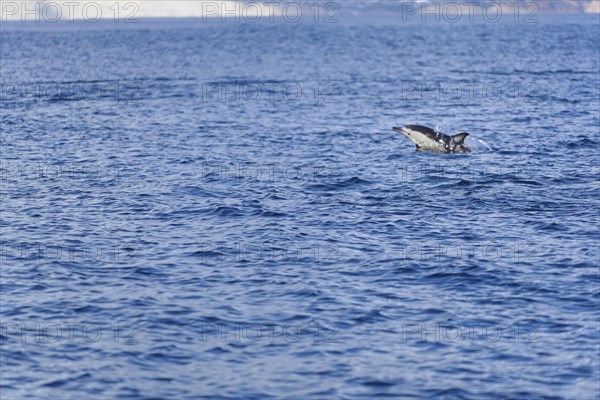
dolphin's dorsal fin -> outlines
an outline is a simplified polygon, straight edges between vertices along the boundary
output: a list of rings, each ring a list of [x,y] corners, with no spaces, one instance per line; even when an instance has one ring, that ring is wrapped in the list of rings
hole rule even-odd
[[[457,144],[463,144],[464,141],[467,136],[469,136],[469,133],[467,132],[463,132],[452,136],[453,141]]]

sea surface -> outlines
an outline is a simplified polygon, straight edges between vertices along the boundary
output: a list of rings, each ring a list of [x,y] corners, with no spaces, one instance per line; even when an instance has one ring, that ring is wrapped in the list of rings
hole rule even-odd
[[[374,11],[336,14],[333,22],[310,18],[294,23],[281,19],[254,22],[189,19],[141,20],[137,23],[3,23],[1,31],[1,257],[1,398],[7,399],[600,399],[599,325],[600,21],[597,15],[537,16],[536,22],[465,20],[457,23],[405,20],[392,13]],[[449,133],[469,132],[470,155],[421,153],[391,127],[421,123]]]

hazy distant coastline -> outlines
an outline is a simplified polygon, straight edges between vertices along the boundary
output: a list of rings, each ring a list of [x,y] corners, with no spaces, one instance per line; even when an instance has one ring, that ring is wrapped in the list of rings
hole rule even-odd
[[[600,0],[515,0],[501,0],[491,1],[487,0],[485,1],[481,1],[482,4],[489,3],[503,5],[505,9],[509,9],[514,8],[515,4],[519,4],[523,8],[528,7],[531,11],[534,3],[540,12],[549,13],[600,13]],[[452,0],[442,0],[441,3],[445,2],[449,2]],[[457,4],[462,2],[456,1]]]
[[[459,13],[465,15],[486,13],[493,16],[499,12],[506,15],[518,13],[524,16],[546,13],[563,14],[577,14],[581,13],[594,14],[600,13],[600,0],[426,0],[404,0],[392,1],[388,0],[340,1],[325,1],[319,2],[303,0],[261,1],[246,0],[242,1],[206,0],[187,1],[183,0],[145,0],[112,2],[97,0],[82,0],[75,2],[56,0],[28,0],[24,1],[3,1],[1,9],[1,21],[40,21],[112,19],[141,18],[165,18],[191,17],[214,18],[234,18],[241,16],[248,19],[270,17],[289,17],[293,20],[301,8],[305,16],[315,14],[315,3],[322,9],[321,15],[334,15],[347,11],[357,13],[375,10],[382,10],[392,13],[403,13],[407,15],[417,15],[423,12],[450,15]],[[121,9],[116,11],[115,4]]]
[[[352,7],[360,8],[383,7],[387,8],[408,9],[411,3],[422,8],[427,7],[432,10],[436,5],[448,13],[456,12],[458,4],[461,13],[466,13],[470,12],[474,9],[483,9],[490,8],[490,12],[493,12],[493,8],[502,9],[503,12],[513,12],[517,6],[523,12],[556,13],[566,13],[570,14],[579,13],[600,13],[600,0],[400,0],[395,2],[388,0],[366,0],[362,2],[352,2]]]

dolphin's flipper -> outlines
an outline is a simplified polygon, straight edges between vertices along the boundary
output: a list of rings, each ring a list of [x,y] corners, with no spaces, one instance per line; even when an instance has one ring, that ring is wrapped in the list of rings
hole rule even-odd
[[[464,141],[467,136],[469,136],[469,134],[468,132],[465,132],[452,136],[453,141],[457,144],[463,144]]]

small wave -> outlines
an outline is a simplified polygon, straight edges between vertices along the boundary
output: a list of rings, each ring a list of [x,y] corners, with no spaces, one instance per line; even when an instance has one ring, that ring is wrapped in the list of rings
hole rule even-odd
[[[369,184],[372,182],[356,177],[352,177],[352,178],[334,183],[324,184],[318,184],[312,185],[308,188],[311,189],[332,191],[349,188]]]
[[[231,206],[217,206],[216,208],[208,209],[210,210],[205,210],[205,213],[218,216],[227,216],[231,217],[236,216],[243,216],[244,214],[239,208]]]
[[[220,252],[212,251],[205,251],[199,250],[190,254],[190,257],[200,258],[204,259],[209,258],[217,258],[225,256],[225,254]]]
[[[44,387],[48,387],[53,388],[59,387],[82,380],[82,379],[91,377],[91,374],[87,373],[83,373],[74,377],[67,378],[54,380],[41,385]]]
[[[578,136],[576,141],[561,142],[568,148],[580,148],[597,147],[599,143],[585,136],[579,135],[581,136]]]

